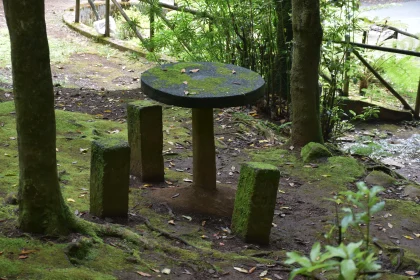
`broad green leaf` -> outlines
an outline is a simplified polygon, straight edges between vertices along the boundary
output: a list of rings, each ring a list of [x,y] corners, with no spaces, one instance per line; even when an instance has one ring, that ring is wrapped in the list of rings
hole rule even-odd
[[[319,256],[321,248],[321,244],[318,242],[316,242],[312,247],[310,254],[310,259],[312,262],[316,262]]]
[[[343,249],[342,247],[338,247],[328,246],[327,244],[326,249],[330,252],[331,256],[332,257],[336,257],[347,258],[346,253]]]
[[[380,211],[384,208],[385,204],[385,202],[384,201],[380,201],[382,202],[377,203],[370,208],[370,214],[372,214],[376,213]]]
[[[347,247],[347,252],[349,256],[353,255],[356,250],[357,249],[362,245],[363,241],[363,240],[360,241],[356,243],[352,243],[354,242],[349,243],[346,247]]]
[[[340,267],[341,271],[341,274],[345,280],[353,280],[356,278],[357,272],[357,268],[353,260],[349,259],[348,259],[341,261]]]
[[[287,264],[292,264],[296,262],[302,266],[305,267],[309,267],[312,265],[310,261],[307,257],[303,256],[295,252],[289,252],[286,254],[289,259],[288,259],[284,262]]]

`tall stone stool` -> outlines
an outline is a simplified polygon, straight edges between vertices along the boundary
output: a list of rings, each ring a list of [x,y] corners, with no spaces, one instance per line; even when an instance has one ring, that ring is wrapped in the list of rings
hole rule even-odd
[[[128,140],[131,149],[130,166],[131,174],[141,178],[142,181],[147,182],[164,182],[164,164],[162,152],[163,152],[163,135],[162,112],[162,106],[151,103],[149,104],[134,102],[127,105]]]
[[[269,243],[270,230],[271,230],[275,206],[280,173],[276,166],[264,163],[250,162],[242,165],[240,172],[240,176],[234,205],[234,209],[232,217],[232,229],[235,234],[240,237],[246,242],[265,245]]]
[[[90,188],[90,214],[100,217],[127,217],[128,213],[129,193],[129,176],[130,154],[130,148],[126,141],[115,139],[105,139],[92,142],[91,155]]]

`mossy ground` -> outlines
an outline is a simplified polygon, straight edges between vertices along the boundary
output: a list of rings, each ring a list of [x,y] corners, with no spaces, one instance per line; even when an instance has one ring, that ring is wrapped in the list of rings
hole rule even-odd
[[[103,243],[93,243],[81,258],[72,263],[66,253],[69,240],[59,241],[42,241],[36,237],[6,237],[7,233],[16,236],[16,206],[3,203],[7,193],[17,192],[18,174],[15,119],[13,102],[0,103],[0,122],[5,124],[0,128],[0,146],[0,198],[0,218],[3,228],[0,237],[0,260],[1,276],[25,279],[119,279],[128,274],[135,278],[136,271],[142,271],[156,275],[151,269],[171,268],[174,273],[169,279],[180,277],[182,269],[192,270],[191,265],[204,277],[210,268],[219,272],[230,270],[233,265],[251,265],[273,262],[276,255],[284,260],[284,249],[306,251],[306,247],[296,245],[296,237],[312,242],[319,238],[328,226],[319,220],[334,221],[333,207],[325,199],[342,190],[346,190],[366,175],[365,169],[356,159],[346,156],[334,156],[316,166],[303,163],[298,153],[279,147],[242,147],[237,157],[230,157],[230,150],[237,152],[226,139],[235,138],[226,133],[225,125],[215,121],[217,137],[225,137],[226,147],[219,148],[219,155],[229,170],[245,161],[257,161],[271,164],[279,168],[281,173],[280,191],[275,211],[284,211],[286,217],[275,216],[273,221],[278,227],[272,228],[270,247],[249,251],[240,240],[221,239],[220,226],[229,227],[229,220],[223,219],[219,220],[190,213],[191,221],[181,215],[171,216],[167,210],[144,196],[153,186],[138,185],[130,190],[129,212],[134,215],[127,226],[133,230],[142,233],[145,237],[168,246],[154,251],[144,250],[127,241],[114,238],[105,238]],[[57,153],[62,191],[65,200],[72,198],[75,202],[67,202],[72,212],[88,212],[89,193],[90,143],[94,140],[105,138],[127,140],[125,123],[100,120],[91,115],[57,111]],[[185,186],[184,178],[191,179],[191,173],[184,167],[191,164],[190,110],[165,106],[163,111],[164,127],[164,150],[175,152],[165,156],[165,179],[176,185]],[[392,213],[396,219],[389,222],[396,228],[403,229],[409,222],[417,219],[420,211],[418,205],[413,202],[387,200],[385,211]],[[188,248],[149,229],[143,222],[136,220],[135,215],[148,218],[151,224],[166,232],[179,236],[202,251]],[[25,250],[37,250],[29,254],[27,259],[19,260],[19,252]],[[265,258],[251,257],[268,249]],[[258,129],[248,125],[248,133],[257,133]],[[247,279],[233,271],[233,279]],[[409,240],[401,240],[403,246],[409,250]],[[235,185],[239,174],[235,172],[231,179]],[[223,119],[223,110],[214,112]],[[244,122],[238,122],[232,125],[237,129]],[[175,225],[168,224],[168,220],[174,220]],[[185,145],[180,150],[176,143]],[[204,227],[202,221],[209,221]],[[298,200],[306,200],[303,205]]]

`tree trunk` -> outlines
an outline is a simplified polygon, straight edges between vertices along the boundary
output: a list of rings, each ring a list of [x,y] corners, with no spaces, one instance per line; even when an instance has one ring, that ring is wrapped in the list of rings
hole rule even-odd
[[[49,51],[44,14],[44,1],[16,0],[3,0],[7,24],[10,35],[14,97],[15,103],[18,141],[19,161],[19,225],[22,230],[35,233],[58,234],[66,233],[72,225],[73,218],[62,197],[57,176],[56,149],[56,133],[54,107],[54,98],[49,55]]]
[[[292,141],[293,145],[300,147],[305,145],[310,142],[323,142],[319,114],[317,111],[317,102],[319,102],[318,77],[318,72],[320,57],[320,48],[322,40],[322,30],[320,20],[319,0],[292,0],[292,13],[293,35],[294,39],[292,65],[291,78],[292,123]]]
[[[290,16],[291,8],[291,0],[279,1],[275,0],[277,19],[276,29],[277,31],[277,35],[276,39],[277,43],[277,49],[278,51],[276,59],[276,82],[279,86],[278,90],[280,98],[284,100],[289,101],[290,96],[289,85],[290,59],[290,53],[287,51],[288,47],[288,43],[292,41],[293,37],[292,24]]]

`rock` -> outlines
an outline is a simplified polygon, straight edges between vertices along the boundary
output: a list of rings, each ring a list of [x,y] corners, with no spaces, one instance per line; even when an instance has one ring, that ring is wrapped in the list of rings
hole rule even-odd
[[[319,143],[311,142],[310,142],[302,148],[301,152],[301,156],[303,160],[305,163],[315,161],[321,159],[321,158],[330,157],[332,156],[331,152],[323,145]]]
[[[8,204],[12,205],[16,205],[18,204],[18,200],[17,195],[15,192],[12,192],[8,194],[7,195],[4,199],[5,203]]]
[[[410,185],[408,185],[404,187],[404,190],[403,195],[412,199],[420,198],[420,186]]]
[[[365,182],[369,185],[376,185],[381,186],[387,188],[393,186],[397,180],[389,175],[381,171],[373,171],[365,178]]]
[[[382,163],[389,166],[393,166],[399,168],[404,168],[404,165],[396,161],[391,158],[386,158],[381,160]]]

